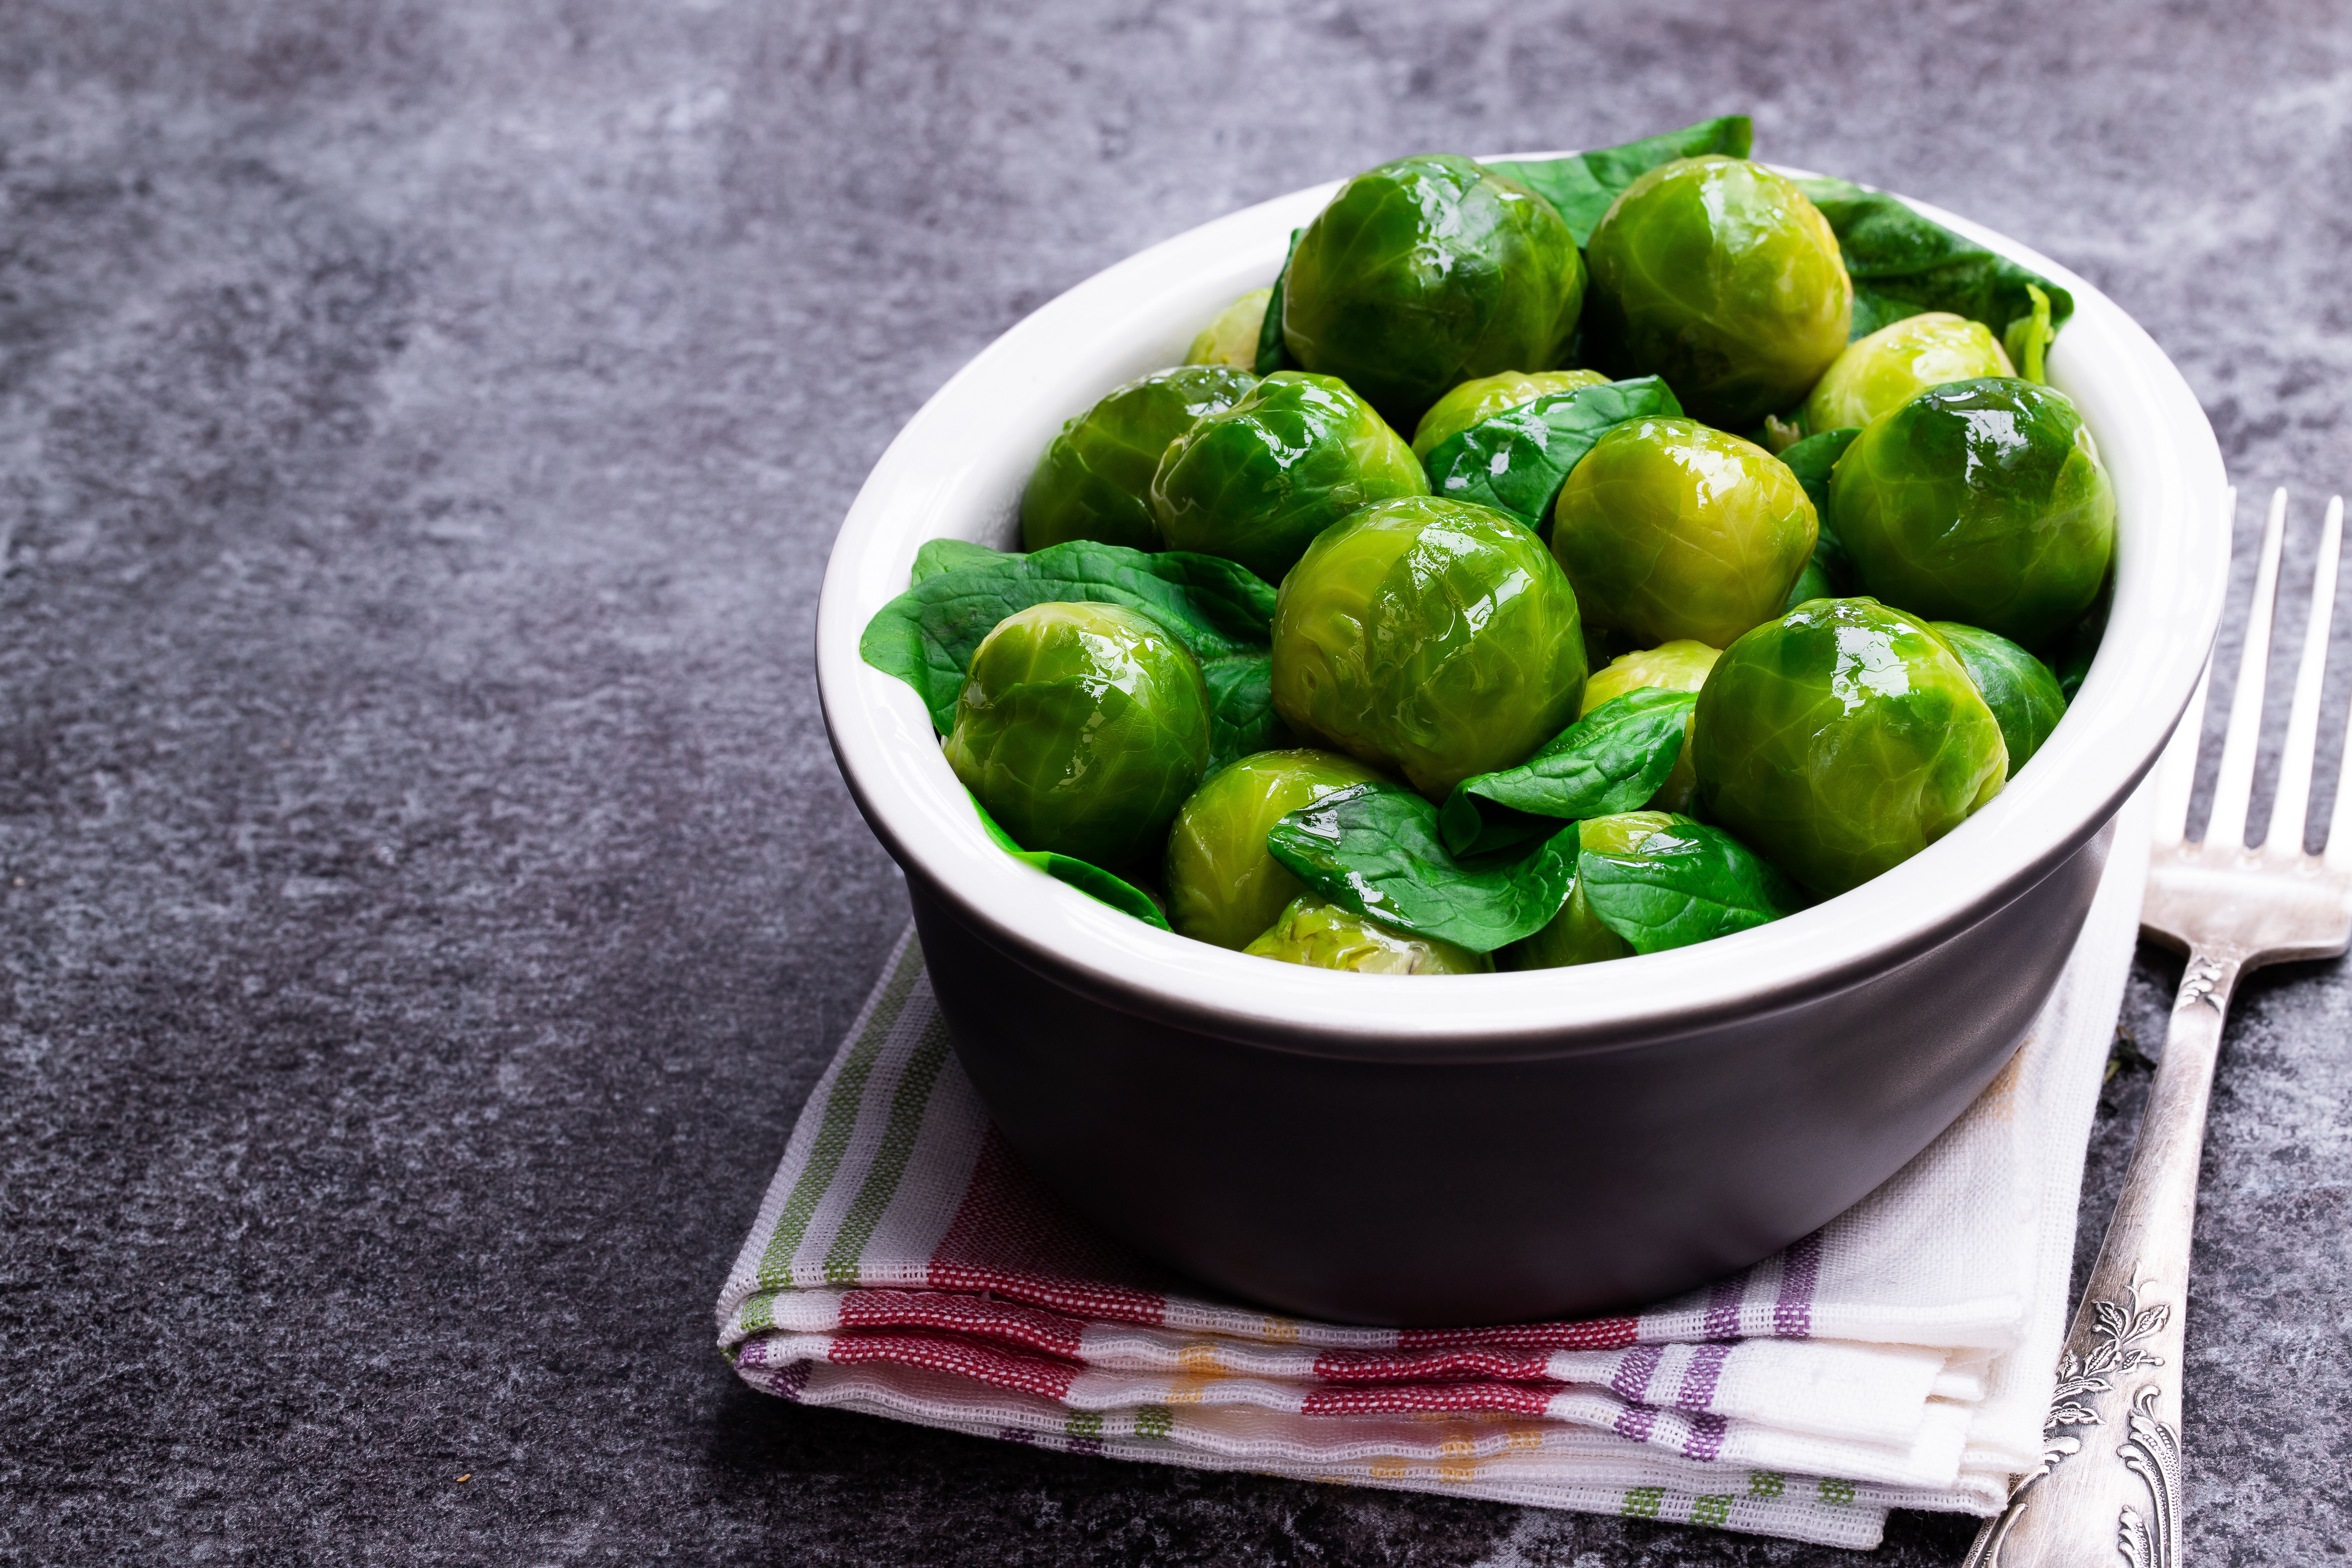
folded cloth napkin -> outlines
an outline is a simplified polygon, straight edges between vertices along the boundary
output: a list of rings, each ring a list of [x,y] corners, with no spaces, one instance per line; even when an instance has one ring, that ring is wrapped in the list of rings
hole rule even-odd
[[[2012,1061],[1953,1127],[1869,1198],[1777,1256],[1690,1294],[1629,1316],[1454,1330],[1387,1331],[1290,1320],[1200,1294],[1079,1222],[1017,1164],[956,1064],[910,932],[812,1095],[718,1305],[721,1348],[751,1386],[788,1398],[1070,1451],[1664,1519],[1861,1548],[1876,1544],[1890,1507],[1996,1512],[2012,1475],[2036,1462],[2062,1331],[2084,1148],[2136,934],[2147,860],[2145,800],[2123,813],[2104,882],[2063,979]]]

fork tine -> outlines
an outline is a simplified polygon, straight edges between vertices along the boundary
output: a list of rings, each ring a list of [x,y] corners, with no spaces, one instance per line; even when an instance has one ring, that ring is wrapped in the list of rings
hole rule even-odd
[[[2235,689],[2233,692],[2212,807],[2202,842],[2210,848],[2218,846],[2235,850],[2242,847],[2263,703],[2265,673],[2272,626],[2287,494],[2283,486],[2274,493],[2266,521]]]
[[[2342,536],[2342,500],[2337,496],[2327,508],[2312,589],[2311,605],[2291,709],[2276,796],[2263,847],[2274,855],[2291,859],[2301,857],[2315,757],[2322,688],[2325,677]]]

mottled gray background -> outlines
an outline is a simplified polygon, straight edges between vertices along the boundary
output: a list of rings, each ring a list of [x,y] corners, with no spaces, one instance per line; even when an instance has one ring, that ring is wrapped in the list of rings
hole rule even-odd
[[[848,802],[825,748],[809,668],[815,586],[837,520],[886,440],[952,370],[1028,310],[1123,255],[1235,206],[1410,152],[1595,144],[1747,109],[1764,153],[1897,188],[1992,223],[2089,275],[2151,329],[2204,398],[2241,483],[2320,494],[2351,474],[2352,37],[2331,5],[1770,3],[936,5],[736,0],[331,0],[320,5],[0,2],[0,1552],[16,1561],[520,1563],[1831,1563],[1841,1554],[1656,1526],[1059,1457],[768,1401],[740,1387],[711,1347],[710,1302],[803,1096],[907,916],[898,880]],[[2342,1561],[2352,1535],[2352,1255],[2346,981],[2326,964],[2257,980],[2231,1025],[2207,1170],[2189,1370],[2189,1545],[2208,1563]],[[2126,1065],[2104,1110],[2086,1213],[2111,1190],[2147,1069]],[[1882,1561],[1951,1563],[1968,1526],[1903,1516]],[[2146,957],[2128,1021],[2159,1035],[2172,973]]]

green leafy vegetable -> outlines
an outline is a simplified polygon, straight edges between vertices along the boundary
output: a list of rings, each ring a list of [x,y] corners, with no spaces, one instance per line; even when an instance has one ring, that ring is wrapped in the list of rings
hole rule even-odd
[[[1645,416],[1680,415],[1681,405],[1661,377],[1648,376],[1543,395],[1491,417],[1440,442],[1423,460],[1433,495],[1494,507],[1541,534],[1548,529],[1552,501],[1569,473],[1605,432],[1626,421]]]
[[[1645,687],[1605,702],[1580,720],[1519,767],[1471,778],[1457,785],[1440,813],[1440,829],[1449,848],[1459,857],[1492,853],[1557,831],[1557,822],[1634,811],[1655,795],[1672,771],[1684,742],[1686,721],[1697,700],[1695,692]]]
[[[1896,197],[1835,178],[1804,179],[1796,182],[1828,220],[1838,238],[1855,292],[1850,336],[1859,339],[1895,321],[1927,310],[1946,310],[1981,322],[1999,334],[2036,310],[2031,291],[2037,287],[2046,293],[2051,333],[2073,313],[2073,296],[2052,281],[1924,217]]]
[[[1751,121],[1746,115],[1723,117],[1655,137],[1555,159],[1493,163],[1487,167],[1540,195],[1562,215],[1580,247],[1589,243],[1592,230],[1616,196],[1637,177],[1654,167],[1679,159],[1712,154],[1746,158],[1752,142]]]
[[[1853,592],[1854,574],[1853,564],[1831,521],[1828,502],[1829,479],[1835,463],[1860,433],[1858,428],[1844,428],[1811,435],[1786,447],[1778,456],[1796,475],[1814,506],[1820,527],[1811,558],[1792,588],[1784,606],[1790,609],[1812,598],[1845,596]]]
[[[1138,611],[1179,640],[1201,665],[1213,704],[1212,767],[1272,743],[1280,725],[1270,706],[1270,628],[1276,591],[1246,568],[1221,558],[1174,552],[1152,553],[1078,540],[1029,554],[1002,553],[955,542],[933,542],[919,552],[915,585],[876,614],[862,635],[860,651],[866,662],[914,687],[942,734],[950,729],[971,657],[983,637],[1007,616],[1041,603],[1102,602]]]
[[[1418,794],[1393,784],[1374,783],[1342,789],[1282,818],[1267,834],[1269,852],[1318,896],[1341,907],[1418,934],[1447,941],[1475,952],[1487,952],[1532,934],[1549,923],[1566,900],[1575,876],[1577,838],[1571,825],[1523,855],[1456,859],[1439,836],[1437,807]]]
[[[2046,384],[2046,352],[2056,332],[2053,321],[2053,304],[2048,292],[2041,285],[2029,283],[2025,289],[2032,302],[2032,313],[2011,322],[2004,335],[2004,348],[2021,377],[2038,384]]]
[[[1594,914],[1640,954],[1689,945],[1758,926],[1796,912],[1803,904],[1802,893],[1784,875],[1724,831],[1684,819],[1672,819],[1670,825],[1640,837],[1627,849],[1580,849],[1577,885]]]
[[[1262,377],[1280,371],[1299,368],[1286,346],[1282,327],[1286,284],[1291,259],[1306,229],[1300,228],[1292,230],[1283,266],[1274,281],[1261,325],[1253,371]]]
[[[971,797],[974,808],[988,837],[1010,855],[1101,902],[1163,931],[1171,929],[1156,903],[1148,894],[1113,874],[1085,860],[1056,853],[1025,850],[999,826],[975,797]]]

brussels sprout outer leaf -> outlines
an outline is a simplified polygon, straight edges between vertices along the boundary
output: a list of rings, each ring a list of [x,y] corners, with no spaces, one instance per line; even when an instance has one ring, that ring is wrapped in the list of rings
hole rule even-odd
[[[1002,552],[971,542],[950,539],[928,540],[919,547],[911,575],[911,584],[919,584],[929,579],[971,566],[997,570],[1002,563],[1020,561],[1025,557],[1021,552]]]
[[[1777,454],[1793,472],[1813,503],[1820,529],[1812,556],[1792,589],[1785,605],[1790,609],[1811,598],[1843,596],[1853,592],[1854,575],[1852,563],[1832,524],[1828,502],[1828,484],[1834,464],[1860,433],[1858,426],[1817,433],[1799,440]]]
[[[1433,495],[1494,507],[1541,534],[1548,531],[1552,502],[1568,474],[1607,429],[1635,417],[1681,415],[1681,405],[1661,377],[1646,376],[1540,396],[1453,436],[1433,448],[1424,461]]]
[[[2047,291],[2037,284],[2028,284],[2025,290],[2032,302],[2032,312],[2011,322],[2003,335],[2003,349],[2022,378],[2039,384],[2046,384],[2046,350],[2056,333],[2053,321],[2053,303]]]
[[[1947,310],[1983,323],[1998,335],[2035,309],[2029,289],[2039,286],[2049,298],[2052,333],[2073,313],[2072,295],[2055,283],[1925,218],[1896,197],[1835,178],[1799,179],[1796,184],[1822,212],[1837,237],[1855,293],[1849,336],[1857,340],[1892,322],[1926,310]]]
[[[1957,656],[1993,714],[2009,754],[2009,776],[2013,777],[2048,738],[2063,715],[2068,701],[2058,678],[2043,661],[2008,639],[1973,626],[1951,622],[1937,622],[1930,625]]]
[[[1454,789],[1440,813],[1440,828],[1449,848],[1458,857],[1487,853],[1558,831],[1553,819],[1577,819],[1633,811],[1654,795],[1675,766],[1696,699],[1695,692],[1649,688],[1612,700],[1577,721],[1522,766],[1466,780]]]
[[[1299,368],[1289,353],[1282,332],[1282,320],[1287,275],[1291,258],[1306,230],[1302,227],[1292,231],[1282,268],[1274,282],[1261,326],[1254,368],[1255,374],[1263,377],[1282,370]]]
[[[991,816],[975,796],[966,792],[988,836],[1011,856],[1111,907],[1164,931],[1171,929],[1151,897],[1117,876],[1085,860],[1061,854],[1024,849]]]
[[[1220,558],[1173,552],[1151,553],[1078,540],[1024,555],[990,552],[968,544],[919,552],[916,585],[876,614],[861,637],[860,655],[872,666],[908,682],[920,695],[940,733],[949,731],[971,653],[1001,620],[1035,604],[1095,601],[1120,605],[1150,618],[1184,646],[1201,665],[1213,699],[1213,765],[1264,746],[1274,724],[1264,667],[1268,659],[1276,589],[1243,566]]]
[[[1555,159],[1488,164],[1495,173],[1528,187],[1551,204],[1566,221],[1580,248],[1589,243],[1591,232],[1618,194],[1648,169],[1679,159],[1713,153],[1746,159],[1752,144],[1751,122],[1746,115],[1723,117],[1649,139]]]
[[[1409,931],[1447,941],[1475,952],[1488,952],[1538,931],[1558,913],[1574,881],[1578,838],[1572,824],[1523,855],[1460,860],[1447,851],[1438,828],[1438,808],[1415,792],[1385,783],[1350,786],[1281,819],[1267,835],[1268,850],[1320,898]]]
[[[1594,914],[1640,954],[1693,944],[1772,921],[1801,910],[1805,900],[1794,882],[1727,834],[1707,826],[1681,822],[1643,838],[1630,854],[1579,850],[1577,879]]]

